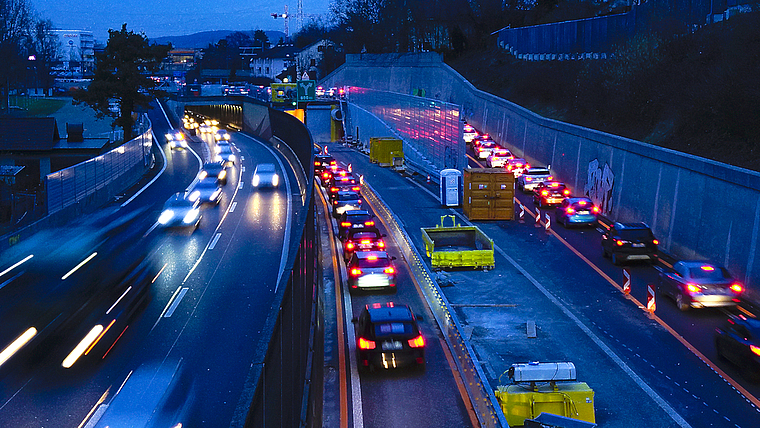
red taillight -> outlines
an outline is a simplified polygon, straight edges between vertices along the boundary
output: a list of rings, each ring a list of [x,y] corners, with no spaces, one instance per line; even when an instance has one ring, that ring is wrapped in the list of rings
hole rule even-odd
[[[350,270],[350,274],[353,276],[358,276],[362,274],[362,273],[361,269],[357,268],[353,268]]]
[[[570,193],[569,189],[565,189],[563,192],[563,194],[567,196],[568,195],[570,195]]]
[[[329,172],[326,172],[322,174],[322,177],[326,179],[329,178],[330,175]]]
[[[530,177],[526,177],[526,179],[524,180],[528,181],[532,181],[532,178]]]
[[[367,239],[363,239],[359,242],[361,242],[361,244],[370,244],[371,242],[371,240]]]
[[[384,241],[380,240],[377,242],[377,246],[380,248],[384,248],[385,246],[385,245]]]
[[[655,245],[658,245],[659,243],[660,242],[656,239],[653,239],[652,243]]]
[[[743,290],[744,290],[742,285],[738,283],[735,283],[731,285],[730,288],[733,292],[738,294],[743,292]]]
[[[347,242],[346,245],[346,249],[349,250],[353,250],[355,246],[353,242]]]
[[[760,347],[754,345],[750,345],[750,351],[756,355],[760,356]]]
[[[338,201],[336,200],[332,202],[335,204],[333,205],[337,205],[338,203]]]
[[[687,291],[690,293],[698,293],[702,290],[701,289],[698,285],[692,283],[688,283],[687,286]]]
[[[365,339],[360,337],[358,341],[359,350],[360,349],[366,349],[368,350],[375,349],[376,346],[374,341],[367,340]]]
[[[566,210],[566,213],[569,214],[574,214],[575,212],[575,211],[572,207],[568,207]]]
[[[361,204],[362,204],[362,200],[360,199],[358,199],[358,203]]]
[[[408,340],[409,346],[413,348],[420,348],[425,346],[424,336],[420,335],[416,337],[416,338]]]
[[[341,225],[341,227],[350,227],[351,225],[351,223],[349,222],[342,222]]]
[[[592,210],[594,213],[598,213],[600,212],[600,208],[595,206],[592,209]],[[656,241],[655,244],[657,244]]]
[[[334,160],[332,161],[330,161],[330,165],[336,165],[336,161]]]
[[[543,190],[542,192],[541,190],[541,195],[544,196],[548,196],[549,192],[547,190]]]
[[[371,220],[369,221],[364,222],[365,226],[374,226],[375,224],[375,222]]]
[[[384,273],[389,274],[395,274],[395,269],[392,267],[388,267],[384,269]]]
[[[623,244],[625,243],[621,240],[615,240],[616,245],[621,246],[625,245]]]
[[[548,177],[548,181],[550,181],[554,179],[552,178],[554,177],[550,176]]]
[[[315,161],[314,164],[316,166],[320,166],[321,163],[319,161]]]
[[[330,190],[331,193],[335,193],[338,192],[339,189],[336,187],[331,187]]]
[[[359,186],[354,186],[356,187],[352,187],[352,190],[357,192],[361,190],[361,187]]]

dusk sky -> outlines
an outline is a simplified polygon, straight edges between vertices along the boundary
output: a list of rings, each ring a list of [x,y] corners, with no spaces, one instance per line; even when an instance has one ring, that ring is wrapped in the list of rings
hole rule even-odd
[[[272,2],[236,0],[163,0],[158,1],[136,0],[31,0],[32,4],[42,19],[51,19],[55,28],[66,29],[79,29],[92,31],[96,39],[103,42],[107,41],[108,29],[120,29],[123,23],[127,23],[127,29],[138,33],[143,32],[150,38],[190,34],[203,31],[218,30],[273,30],[284,31],[284,23],[282,19],[274,19],[270,13],[283,13],[286,3],[292,16],[297,12],[297,0],[284,0],[280,2]],[[308,22],[308,15],[327,15],[330,0],[303,0],[304,23]],[[291,18],[289,25],[291,34],[298,29],[296,19]]]

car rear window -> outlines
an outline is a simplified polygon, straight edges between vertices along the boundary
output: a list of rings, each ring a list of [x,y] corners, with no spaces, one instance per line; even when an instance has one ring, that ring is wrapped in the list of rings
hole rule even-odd
[[[619,236],[625,239],[642,240],[652,239],[651,231],[647,229],[625,229],[619,231]]]
[[[412,324],[408,322],[387,322],[385,323],[379,323],[375,324],[375,336],[378,337],[393,335],[397,335],[412,334],[413,330]]]
[[[364,222],[370,220],[370,216],[367,214],[348,214],[346,217],[347,221],[358,223],[356,222]]]
[[[378,237],[380,236],[374,232],[361,232],[359,233],[355,233],[350,236],[354,239],[379,238]]]
[[[730,276],[727,271],[723,268],[713,267],[712,270],[708,269],[707,270],[700,267],[692,267],[688,269],[689,276],[696,279],[719,280],[730,278]]]
[[[357,194],[343,194],[345,195],[340,195],[338,196],[338,200],[343,201],[359,200],[359,195]]]
[[[385,258],[379,258],[372,260],[366,259],[358,259],[358,266],[361,268],[386,267],[390,265],[389,259]]]

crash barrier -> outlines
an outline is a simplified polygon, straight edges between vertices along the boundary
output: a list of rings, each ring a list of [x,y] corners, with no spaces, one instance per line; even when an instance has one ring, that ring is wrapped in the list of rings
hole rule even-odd
[[[47,197],[47,214],[54,214],[70,207],[76,207],[76,216],[88,208],[99,206],[136,182],[151,167],[152,159],[153,132],[146,115],[142,115],[140,125],[143,130],[139,136],[104,154],[50,174],[45,177],[45,186]]]
[[[461,326],[456,315],[450,306],[445,296],[441,291],[431,272],[412,243],[411,239],[396,216],[369,184],[363,181],[361,193],[376,211],[377,215],[386,221],[389,235],[395,239],[419,286],[451,352],[469,398],[473,410],[477,417],[481,427],[508,427],[507,423],[474,351],[468,341],[461,333]]]
[[[295,117],[256,103],[244,103],[243,131],[268,140],[288,162],[297,178],[298,189],[293,189],[290,197],[292,204],[292,228],[285,270],[277,286],[276,304],[271,307],[261,336],[270,340],[261,340],[251,363],[251,371],[246,382],[246,391],[239,401],[248,407],[236,417],[231,426],[259,427],[270,426],[295,427],[321,427],[323,367],[323,328],[321,268],[317,254],[320,247],[312,198],[314,182],[313,175],[313,141],[306,127]]]
[[[757,247],[760,237],[760,173],[602,132],[542,117],[524,108],[476,88],[433,53],[417,55],[347,55],[347,62],[325,79],[324,85],[359,84],[377,89],[407,93],[413,88],[423,88],[435,98],[461,105],[462,118],[482,132],[488,133],[497,141],[533,165],[551,165],[552,173],[576,190],[576,194],[590,197],[608,217],[624,222],[642,221],[647,223],[660,241],[660,249],[678,258],[723,260],[728,270],[744,280],[749,295],[755,294],[754,283],[760,280],[760,252]]]

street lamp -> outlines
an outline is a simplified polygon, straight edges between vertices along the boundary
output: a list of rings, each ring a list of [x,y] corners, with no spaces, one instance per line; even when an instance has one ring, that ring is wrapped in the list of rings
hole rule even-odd
[[[36,77],[37,77],[36,56],[32,54],[28,56],[27,60],[31,63],[31,67],[35,68],[34,69],[34,74],[32,79],[32,83],[34,87],[34,92],[36,96],[37,92],[37,86],[36,81],[37,81]]]

